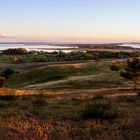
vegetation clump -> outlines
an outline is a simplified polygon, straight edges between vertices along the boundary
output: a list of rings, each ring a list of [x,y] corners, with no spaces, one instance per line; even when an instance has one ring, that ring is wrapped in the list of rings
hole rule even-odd
[[[19,54],[17,55],[22,54],[27,54],[27,50],[24,48],[19,48],[11,49],[12,48],[4,50],[2,52],[3,54],[7,54],[10,55],[8,54],[13,55]]]
[[[15,71],[14,70],[10,68],[6,68],[2,73],[1,75],[6,78],[10,78],[8,77],[15,73]]]
[[[11,101],[16,99],[16,96],[14,95],[2,95],[4,96],[0,96],[0,100],[3,101]]]
[[[30,62],[52,62],[69,61],[75,61],[92,60],[109,59],[119,59],[130,58],[134,58],[139,56],[139,53],[137,52],[122,52],[124,51],[118,52],[110,51],[104,50],[106,51],[100,50],[96,50],[78,51],[78,50],[67,53],[66,53],[62,51],[47,52],[39,51],[27,51],[26,49],[22,48],[19,48],[15,49],[11,49],[3,50],[2,53],[1,57],[1,61],[7,63],[11,62],[15,64],[15,63]],[[12,55],[12,60],[11,58]]]
[[[124,71],[123,71],[119,74],[126,79],[132,81],[133,82],[135,86],[135,91],[137,88],[138,83],[140,80],[140,59],[138,58],[134,58],[136,59],[130,60],[127,61],[127,65]]]
[[[0,77],[0,88],[1,88],[5,87],[7,82],[5,78],[1,76]]]
[[[85,119],[114,119],[118,117],[119,117],[120,113],[120,112],[117,107],[117,105],[116,107],[113,103],[109,102],[98,102],[94,103],[91,103],[87,104],[82,112],[82,118]]]
[[[45,96],[46,95],[40,94],[36,97],[38,98],[33,101],[33,105],[38,106],[42,106],[47,105],[47,102]]]
[[[94,95],[93,100],[102,99],[104,98],[103,94],[99,93],[98,93]]]
[[[90,128],[90,132],[94,135],[100,134],[107,130],[107,128],[105,126],[101,125],[95,125],[95,126]]]
[[[120,68],[121,68],[119,64],[112,64],[110,67],[111,70],[116,72],[120,70]]]
[[[17,64],[22,63],[24,61],[22,57],[20,56],[16,56],[12,57],[12,63]]]
[[[140,98],[140,92],[139,90],[138,95]]]
[[[137,100],[135,96],[134,97],[132,96],[133,97],[129,96],[119,96],[118,98],[117,96],[117,101],[120,102],[124,102],[133,103],[137,101],[135,100]]]

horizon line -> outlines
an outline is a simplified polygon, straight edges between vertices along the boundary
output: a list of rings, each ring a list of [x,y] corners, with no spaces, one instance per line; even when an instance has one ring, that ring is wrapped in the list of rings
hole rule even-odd
[[[132,42],[134,41],[130,42],[106,42],[108,41],[104,42],[94,42],[88,41],[90,42],[86,41],[88,42],[76,41],[77,42],[73,41],[65,41],[67,42],[63,41],[0,41],[0,44],[17,44],[32,43],[45,43],[49,44],[52,43],[56,43],[61,44],[59,43],[66,44],[140,44],[140,42]]]

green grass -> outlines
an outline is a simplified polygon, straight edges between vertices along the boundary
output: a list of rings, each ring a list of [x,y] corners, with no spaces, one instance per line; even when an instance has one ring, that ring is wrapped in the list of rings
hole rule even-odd
[[[40,69],[33,70],[28,72],[16,74],[11,77],[8,82],[8,86],[13,87],[22,87],[29,84],[32,84],[45,82],[58,80],[66,78],[70,76],[79,76],[99,73],[101,71],[100,68],[100,64],[99,66],[94,63],[89,63],[91,64],[83,64],[83,67],[79,68],[77,68],[73,66],[53,66]]]
[[[4,131],[12,136],[19,135],[26,139],[30,139],[29,134],[30,134],[36,138],[41,139],[42,134],[46,133],[51,132],[51,138],[55,139],[60,138],[60,134],[65,136],[61,139],[67,139],[65,137],[68,133],[68,137],[73,136],[71,139],[77,138],[78,139],[84,139],[95,138],[101,136],[100,139],[104,139],[104,135],[108,139],[120,139],[118,138],[131,139],[133,136],[133,139],[139,138],[139,126],[136,124],[139,124],[140,108],[140,100],[139,96],[129,96],[109,98],[102,97],[107,93],[99,94],[92,94],[92,96],[84,97],[81,89],[85,89],[107,87],[107,88],[112,87],[121,86],[124,84],[124,80],[119,76],[119,71],[118,73],[110,71],[109,65],[113,62],[112,61],[108,62],[100,61],[98,62],[88,63],[84,64],[83,63],[81,67],[77,67],[65,65],[55,65],[49,66],[41,65],[42,69],[35,64],[34,70],[32,67],[15,74],[10,77],[8,81],[8,87],[19,88],[23,88],[28,85],[60,80],[63,79],[67,79],[72,76],[73,77],[77,76],[81,77],[84,76],[93,75],[89,79],[87,78],[80,79],[67,81],[63,83],[59,84],[55,84],[48,87],[56,90],[65,88],[68,89],[76,89],[80,91],[77,95],[74,91],[72,95],[68,94],[60,95],[42,95],[43,91],[38,91],[38,95],[17,96],[13,96],[12,93],[10,95],[0,96],[0,132],[2,135]],[[0,59],[0,63],[2,63],[1,67],[10,66],[10,61],[4,56]],[[23,63],[21,68],[21,65],[11,65],[16,67],[20,70],[26,65]],[[6,126],[6,129],[2,132],[2,131]],[[112,90],[112,94],[114,93]]]
[[[60,80],[64,79],[68,79],[67,81],[61,83],[57,83],[49,85],[47,88],[47,86],[44,88],[55,89],[82,89],[95,88],[99,88],[106,87],[106,88],[118,86],[123,86],[125,81],[119,74],[119,72],[112,72],[109,67],[110,63],[111,62],[106,62],[102,61],[100,62],[96,62],[90,63],[92,62],[84,63],[81,65],[82,66],[78,68],[73,65],[69,66],[70,65],[66,65],[66,66],[62,64],[59,66],[49,66],[44,67],[41,69],[36,69],[31,71],[27,71],[19,73],[14,74],[9,80],[8,78],[8,87],[17,88],[22,88],[26,86],[34,84],[43,83]],[[68,78],[73,76],[73,77],[77,76],[81,76],[81,78],[79,79],[70,80]],[[87,76],[87,78],[82,78],[82,76]],[[91,76],[88,78],[89,74]]]
[[[123,86],[125,81],[119,76],[119,73],[113,73],[112,75],[111,71],[105,72],[100,71],[100,73],[99,74],[95,74],[93,71],[93,77],[92,77],[88,79],[84,78],[79,80],[72,80],[62,83],[60,83],[49,86],[49,88],[56,89],[54,88],[59,89],[67,88],[70,89],[81,89],[96,88],[106,88],[119,86]]]
[[[68,80],[67,82],[51,85],[47,88],[57,89],[68,88],[75,89],[88,88],[105,87],[122,86],[124,81],[120,76],[119,73],[113,73],[110,69],[110,67],[109,67],[112,62],[112,60],[105,61],[101,60],[100,61],[91,63],[91,62],[84,63],[83,62],[82,67],[77,68],[73,66],[71,66],[60,64],[60,66],[56,65],[48,66],[44,64],[40,64],[41,66],[40,65],[39,67],[39,63],[33,65],[33,67],[25,64],[26,63],[20,64],[13,64],[9,61],[12,56],[8,55],[0,55],[1,61],[0,59],[0,63],[4,64],[0,66],[3,67],[8,67],[13,69],[16,71],[20,72],[13,75],[8,79],[8,87],[13,88],[23,88],[26,86],[34,84],[43,83],[53,81],[61,80],[63,79],[67,79],[72,76],[84,76],[93,75],[93,78],[86,79],[86,78],[79,80]],[[32,56],[32,54],[30,54],[26,56],[23,55],[22,57],[39,57],[41,54],[38,56]],[[124,63],[121,63],[122,66],[124,66]]]

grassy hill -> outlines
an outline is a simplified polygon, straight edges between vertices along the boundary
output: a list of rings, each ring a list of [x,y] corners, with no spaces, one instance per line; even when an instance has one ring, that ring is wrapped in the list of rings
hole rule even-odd
[[[46,85],[46,88],[64,88],[62,87],[69,88],[84,88],[99,87],[106,86],[110,84],[110,86],[113,85],[121,85],[123,80],[122,79],[119,75],[119,73],[114,73],[110,70],[109,66],[111,65],[112,61],[101,61],[99,62],[91,62],[76,64],[58,64],[54,65],[44,66],[40,68],[37,67],[32,70],[24,71],[26,72],[17,73],[11,76],[8,81],[8,87],[24,88],[25,87],[29,85],[44,83],[48,84],[46,83],[52,82],[48,87]],[[65,78],[65,81],[63,82],[59,82],[60,80],[64,80]],[[53,84],[53,80],[56,83],[54,84]],[[119,63],[122,63],[122,67],[124,64],[121,62]],[[71,77],[75,77],[74,79]],[[58,85],[57,83],[56,81],[58,81]]]
[[[1,66],[1,70],[8,68],[14,69],[15,73],[8,77],[8,84],[6,88],[0,88],[0,139],[34,139],[41,140],[39,139],[58,140],[62,139],[71,140],[88,140],[93,139],[98,140],[102,139],[106,140],[115,139],[120,140],[125,139],[123,140],[139,139],[140,133],[139,134],[140,126],[140,97],[139,92],[133,89],[133,85],[127,81],[126,81],[120,76],[120,72],[126,64],[126,59],[122,59],[118,60],[105,60],[78,62],[74,61],[72,62],[42,63],[32,63],[12,64],[6,63]],[[116,72],[111,71],[110,66],[115,63],[120,65],[121,67],[120,71]]]

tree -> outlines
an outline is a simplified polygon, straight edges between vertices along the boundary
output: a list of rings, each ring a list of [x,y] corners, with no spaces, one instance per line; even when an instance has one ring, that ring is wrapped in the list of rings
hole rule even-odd
[[[112,64],[110,67],[110,68],[112,71],[116,71],[116,72],[120,70],[120,65],[118,64]]]
[[[8,68],[6,69],[2,72],[1,76],[5,77],[6,79],[10,77],[8,76],[10,76],[16,72],[12,69],[10,68]]]
[[[22,63],[23,62],[23,58],[19,56],[13,56],[12,58],[12,62],[15,64]]]
[[[13,55],[26,54],[29,52],[24,48],[13,48],[11,49],[12,48],[5,50],[2,51],[3,54],[7,54],[10,55],[8,54]]]
[[[0,88],[1,88],[5,87],[6,83],[6,79],[5,78],[0,76]]]
[[[134,58],[136,59],[130,60],[127,61],[127,65],[124,71],[123,71],[119,74],[126,79],[132,81],[133,82],[135,86],[135,91],[137,89],[137,85],[140,79],[140,59],[138,58]]]

